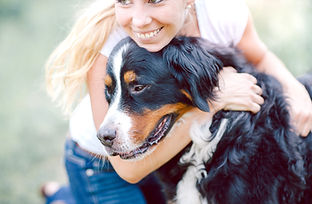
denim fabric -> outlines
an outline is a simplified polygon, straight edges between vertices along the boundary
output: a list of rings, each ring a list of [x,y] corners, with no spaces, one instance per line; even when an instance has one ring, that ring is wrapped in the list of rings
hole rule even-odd
[[[104,161],[89,154],[77,146],[73,140],[67,140],[65,148],[65,164],[72,193],[75,199],[77,204],[129,204],[133,203],[138,204],[145,204],[146,202],[138,185],[130,184],[120,178],[108,161]]]
[[[71,190],[69,186],[62,186],[59,190],[52,195],[46,197],[46,204],[61,203],[70,204],[74,204],[76,203],[72,194]]]

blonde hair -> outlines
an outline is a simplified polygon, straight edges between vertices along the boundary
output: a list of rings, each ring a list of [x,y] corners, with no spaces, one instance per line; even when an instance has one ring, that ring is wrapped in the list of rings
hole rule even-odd
[[[52,97],[52,100],[57,102],[57,104],[61,106],[64,113],[70,113],[74,102],[85,92],[86,76],[93,64],[109,35],[116,24],[114,6],[114,0],[97,0],[85,9],[79,17],[68,35],[57,47],[51,54],[48,59],[46,65],[46,86],[48,94]]]

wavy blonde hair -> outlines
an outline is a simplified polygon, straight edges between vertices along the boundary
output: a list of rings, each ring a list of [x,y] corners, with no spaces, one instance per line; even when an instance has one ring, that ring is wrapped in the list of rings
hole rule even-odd
[[[109,35],[116,24],[114,6],[114,0],[97,0],[84,9],[66,38],[56,48],[49,57],[46,64],[46,77],[45,75],[47,92],[57,104],[61,106],[63,111],[67,114],[71,112],[73,104],[76,100],[82,96],[85,91],[86,83],[86,76],[93,64]]]

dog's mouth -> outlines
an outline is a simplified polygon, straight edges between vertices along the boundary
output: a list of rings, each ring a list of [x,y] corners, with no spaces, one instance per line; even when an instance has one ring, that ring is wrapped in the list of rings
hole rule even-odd
[[[114,153],[118,155],[123,159],[130,159],[135,158],[142,154],[146,153],[151,147],[156,145],[167,135],[174,123],[176,118],[177,118],[177,114],[173,113],[165,115],[161,118],[156,126],[153,130],[145,140],[145,142],[139,147],[129,152],[123,153]]]

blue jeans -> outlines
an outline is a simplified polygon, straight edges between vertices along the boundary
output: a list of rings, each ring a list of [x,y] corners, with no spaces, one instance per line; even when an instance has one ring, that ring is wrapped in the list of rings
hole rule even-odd
[[[56,192],[64,198],[57,200],[62,200],[69,204],[75,203],[78,204],[129,204],[133,203],[138,204],[153,203],[162,204],[166,203],[164,196],[161,191],[160,185],[154,175],[152,174],[143,179],[138,185],[129,183],[120,178],[111,165],[108,160],[99,159],[95,157],[83,150],[72,140],[67,140],[65,147],[65,164],[70,184],[70,188],[66,187],[60,188],[61,192]]]
[[[72,192],[77,204],[95,204],[99,203],[112,204],[127,204],[131,203],[144,204],[146,203],[142,193],[137,185],[130,184],[120,178],[111,165],[107,160],[100,159],[95,157],[78,147],[76,143],[72,140],[67,140],[65,147],[65,164]]]

